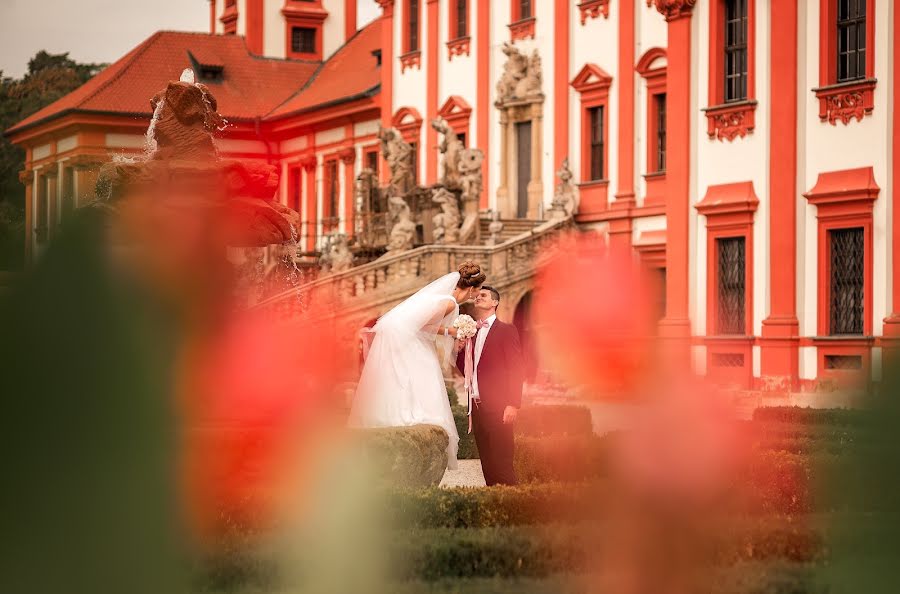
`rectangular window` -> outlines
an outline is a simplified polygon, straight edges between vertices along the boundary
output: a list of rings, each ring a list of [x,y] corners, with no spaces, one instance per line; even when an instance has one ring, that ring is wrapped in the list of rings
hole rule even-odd
[[[590,161],[590,180],[601,180],[605,179],[604,128],[604,106],[589,108],[589,115]]]
[[[411,149],[413,182],[417,184],[419,179],[419,165],[418,142],[410,142]]]
[[[519,0],[519,20],[524,20],[532,17],[532,4],[531,0]]]
[[[316,29],[305,27],[293,27],[291,31],[291,48],[293,53],[316,53]]]
[[[743,101],[747,99],[747,35],[748,29],[747,0],[726,0],[725,21],[725,102]]]
[[[377,177],[378,173],[378,166],[379,162],[378,157],[378,151],[376,150],[366,152],[365,157],[365,167],[372,171]]]
[[[656,123],[656,153],[655,172],[664,172],[666,169],[666,93],[654,94],[654,100]]]
[[[843,82],[865,78],[866,72],[866,6],[867,0],[837,0],[837,78],[838,82]]]
[[[409,44],[406,52],[411,52],[419,50],[419,4],[418,0],[409,0],[407,5],[409,10],[408,19],[408,36]]]
[[[297,212],[301,212],[302,205],[301,207],[302,175],[301,177],[302,169],[298,167],[291,169],[291,196],[290,200],[292,204],[288,205]]]
[[[466,133],[462,132],[464,133],[457,133],[457,137],[463,147],[467,147],[467,140]]]
[[[717,261],[717,318],[716,329],[718,334],[727,335],[742,335],[746,333],[745,282],[745,238],[741,237],[716,239]]]
[[[338,168],[338,161],[332,160],[325,163],[326,173],[326,217],[335,217],[338,211],[338,197],[339,191]]]
[[[462,38],[468,36],[468,26],[467,19],[468,11],[467,0],[456,0],[456,38]]]
[[[864,283],[865,263],[864,228],[835,229],[828,232],[829,256],[829,285],[830,293],[829,330],[831,335],[862,335],[864,331]]]

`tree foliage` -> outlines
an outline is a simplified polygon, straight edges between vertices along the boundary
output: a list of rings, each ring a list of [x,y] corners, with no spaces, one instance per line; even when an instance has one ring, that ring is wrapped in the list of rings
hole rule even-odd
[[[0,70],[0,131],[5,131],[20,121],[71,92],[89,80],[106,66],[102,64],[80,64],[69,58],[68,53],[52,54],[42,50],[29,61],[27,73],[20,79],[4,76]],[[21,254],[24,242],[24,189],[18,177],[19,173],[24,167],[24,151],[11,143],[5,135],[0,135],[0,269],[8,268],[21,261]]]

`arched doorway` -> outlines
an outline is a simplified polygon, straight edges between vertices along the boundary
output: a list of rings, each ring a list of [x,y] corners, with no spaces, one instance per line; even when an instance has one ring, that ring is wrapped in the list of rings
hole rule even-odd
[[[538,368],[538,361],[536,344],[532,328],[532,318],[531,314],[532,304],[532,292],[530,291],[523,295],[516,306],[513,319],[513,323],[519,332],[524,360],[525,360],[525,379],[530,382],[535,380]]]

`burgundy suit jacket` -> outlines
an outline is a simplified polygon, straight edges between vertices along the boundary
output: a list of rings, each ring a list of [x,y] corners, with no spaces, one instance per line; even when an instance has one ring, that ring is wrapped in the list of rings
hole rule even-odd
[[[514,325],[505,323],[497,319],[492,325],[484,345],[481,358],[477,366],[478,387],[481,400],[478,408],[493,412],[501,412],[508,406],[520,407],[524,377],[524,363],[518,331]],[[457,368],[464,374],[465,350],[461,348],[457,358]]]

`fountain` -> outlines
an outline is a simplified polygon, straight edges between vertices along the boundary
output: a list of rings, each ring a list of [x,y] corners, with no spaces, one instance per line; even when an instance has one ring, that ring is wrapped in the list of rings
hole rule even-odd
[[[179,80],[171,82],[151,100],[153,115],[146,137],[145,154],[135,158],[116,158],[101,168],[98,184],[98,206],[117,211],[123,200],[152,188],[160,196],[167,197],[167,190],[189,191],[193,204],[181,206],[203,206],[221,224],[220,237],[226,246],[250,248],[295,242],[301,215],[274,201],[279,179],[276,167],[267,163],[221,159],[218,154],[212,134],[225,128],[226,122],[217,112],[217,102],[207,86],[194,82],[193,70],[186,69]]]

